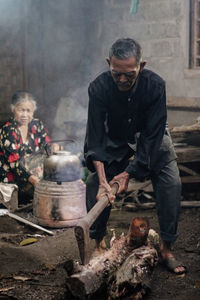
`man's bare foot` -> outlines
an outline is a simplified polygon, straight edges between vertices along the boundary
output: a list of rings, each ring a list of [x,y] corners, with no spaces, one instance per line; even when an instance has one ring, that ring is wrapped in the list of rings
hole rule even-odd
[[[105,252],[107,248],[104,237],[103,239],[97,240],[95,240],[95,247],[94,251],[92,255],[92,257],[95,257],[100,255],[104,253],[105,253]]]
[[[186,272],[186,267],[183,266],[183,264],[177,261],[172,253],[171,248],[171,243],[166,241],[163,241],[161,244],[160,248],[162,259],[165,264],[169,270],[176,274],[182,274]]]

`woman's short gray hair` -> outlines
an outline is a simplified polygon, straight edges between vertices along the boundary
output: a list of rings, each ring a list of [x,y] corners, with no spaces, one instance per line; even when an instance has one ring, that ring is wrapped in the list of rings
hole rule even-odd
[[[34,110],[34,112],[37,108],[37,105],[36,98],[30,93],[26,91],[17,91],[13,94],[11,102],[11,110],[13,111],[17,104],[18,104],[25,101],[29,101],[33,104]]]
[[[121,38],[123,39],[118,39],[111,47],[109,51],[109,57],[111,60],[112,56],[113,56],[117,58],[118,59],[127,59],[133,56],[135,57],[138,64],[141,62],[142,56],[142,49],[139,43],[136,41],[130,38]]]

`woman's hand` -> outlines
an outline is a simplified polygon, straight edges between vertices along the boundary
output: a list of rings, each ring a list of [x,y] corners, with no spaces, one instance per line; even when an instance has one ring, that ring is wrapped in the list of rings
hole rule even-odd
[[[51,146],[51,153],[54,154],[52,153],[58,151],[63,150],[63,146],[60,145],[56,143],[52,143]]]
[[[39,178],[34,175],[31,175],[28,179],[28,180],[34,187],[35,188],[37,184],[40,180]]]
[[[117,183],[119,186],[119,190],[118,188],[117,194],[121,194],[120,193],[127,190],[128,186],[129,179],[130,175],[125,171],[115,176],[109,183],[109,185],[114,185],[112,184]]]

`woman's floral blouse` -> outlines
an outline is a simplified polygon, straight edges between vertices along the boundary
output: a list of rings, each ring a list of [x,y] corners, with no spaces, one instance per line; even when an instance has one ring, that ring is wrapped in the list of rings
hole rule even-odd
[[[29,123],[28,128],[28,141],[25,145],[23,143],[21,135],[18,124],[14,118],[12,118],[7,122],[6,122],[0,130],[0,182],[11,183],[26,184],[31,174],[25,167],[25,162],[24,158],[29,155],[37,153],[44,148],[44,145],[49,143],[50,141],[47,131],[44,127],[43,123],[39,119],[34,119]]]

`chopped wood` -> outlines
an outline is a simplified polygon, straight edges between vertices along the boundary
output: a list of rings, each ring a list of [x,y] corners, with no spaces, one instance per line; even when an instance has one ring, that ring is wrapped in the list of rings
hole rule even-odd
[[[126,270],[127,274],[132,274],[132,280],[128,286],[127,276],[126,279],[126,284],[128,287],[125,294],[132,293],[141,288],[143,294],[145,288],[146,276],[151,271],[157,260],[157,251],[149,241],[147,244],[147,238],[149,230],[148,221],[144,218],[135,218],[134,222],[131,223],[128,234],[125,238],[123,234],[116,239],[115,234],[110,243],[111,247],[104,253],[90,260],[90,262],[86,265],[82,266],[77,263],[70,262],[69,264],[66,264],[66,269],[68,273],[67,281],[67,286],[72,296],[78,299],[93,299],[92,297],[98,292],[103,290],[108,292],[108,291],[112,286],[112,292],[110,295],[111,299],[117,299],[118,295],[114,295],[112,283],[114,285],[119,294],[121,294],[121,282],[119,279],[123,271]],[[119,287],[116,286],[116,277],[120,283]],[[123,267],[123,263],[127,263],[126,264],[126,268]],[[137,245],[140,248],[134,249]],[[125,262],[127,259],[130,263]],[[136,277],[138,281],[136,284]]]
[[[157,258],[157,254],[156,250],[152,247],[146,246],[142,246],[141,248],[135,249],[118,270],[115,277],[115,281],[114,279],[108,288],[109,292],[110,299],[142,299],[142,297],[146,292],[146,291],[150,286],[150,275],[155,265]]]
[[[123,262],[130,252],[130,251],[126,244],[126,237],[122,235],[119,238],[112,241],[112,247],[107,251],[105,253],[90,260],[89,264],[85,265],[86,266],[81,266],[81,272],[73,274],[67,278],[67,284],[68,288],[72,295],[78,299],[85,299],[85,298],[93,295],[105,285],[109,279],[109,275],[115,272],[117,269]]]

